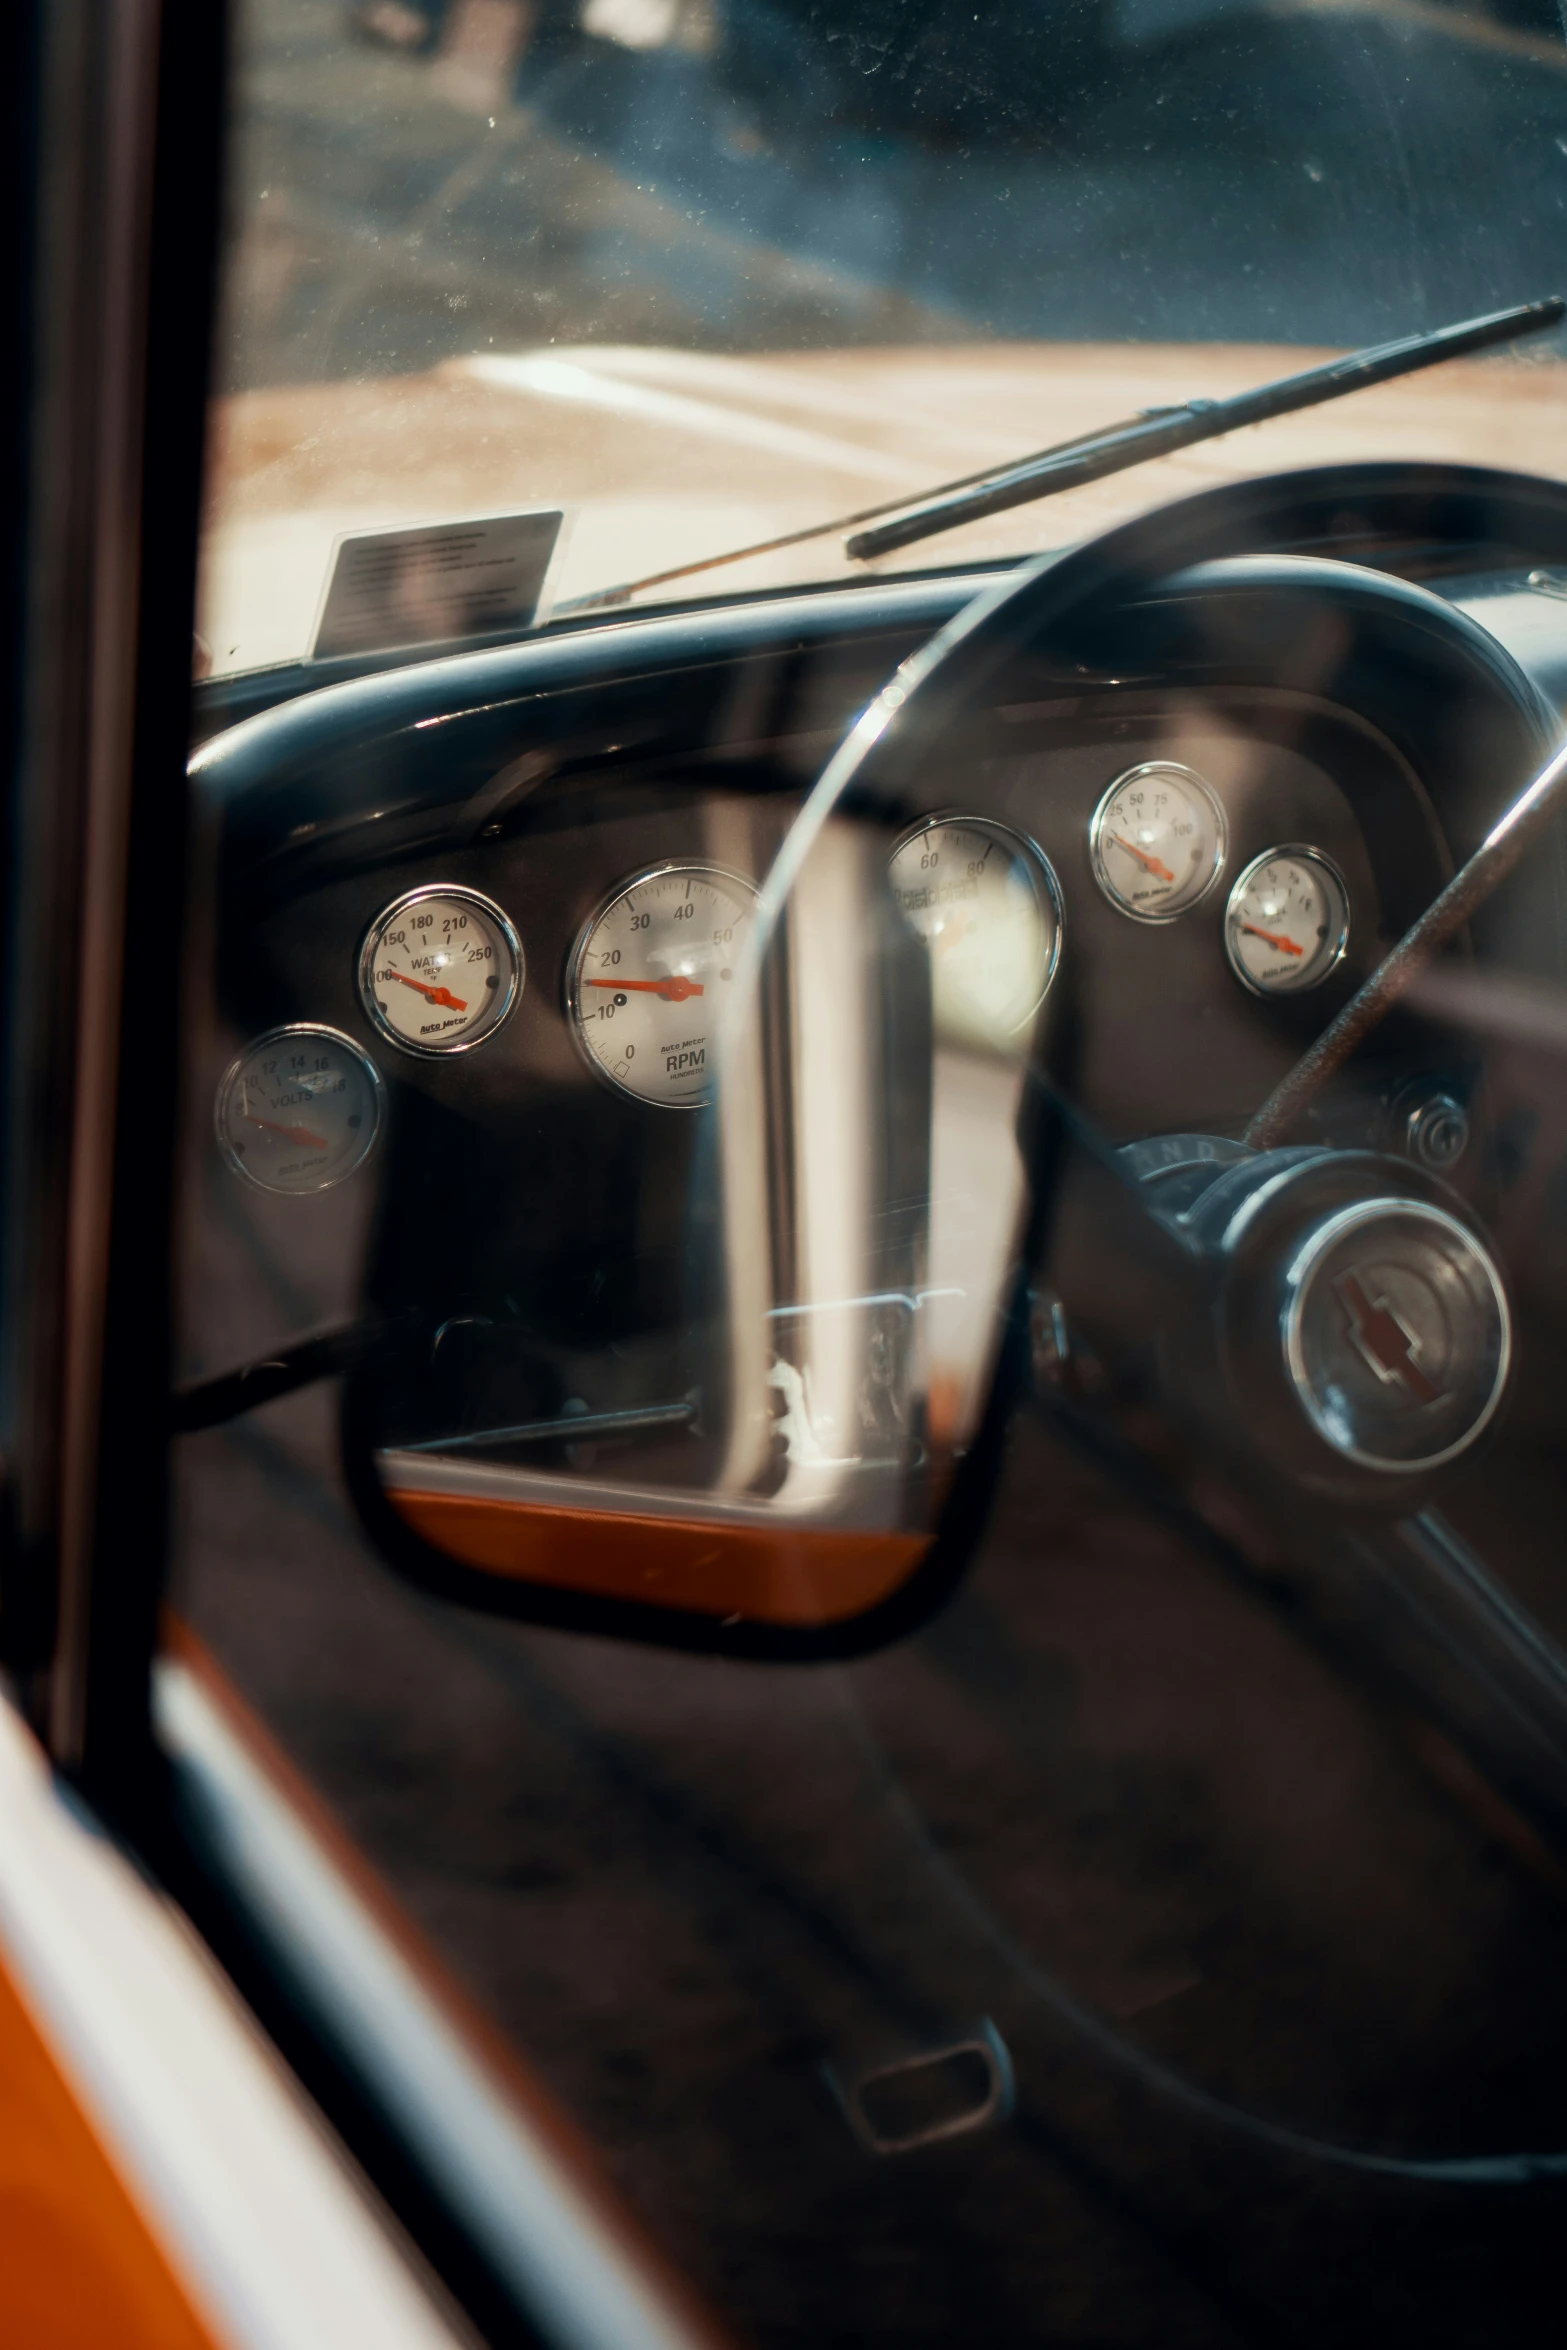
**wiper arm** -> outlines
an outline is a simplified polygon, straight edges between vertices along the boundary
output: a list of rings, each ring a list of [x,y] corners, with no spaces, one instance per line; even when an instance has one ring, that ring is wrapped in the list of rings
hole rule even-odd
[[[556,617],[623,604],[640,592],[747,559],[851,530],[844,552],[853,560],[868,560],[981,517],[1082,485],[1189,446],[1489,347],[1548,330],[1567,316],[1567,299],[1552,297],[1462,323],[1369,348],[1225,400],[1195,399],[1181,406],[1149,411],[1051,446],[1001,470],[993,467],[948,483],[918,498],[899,498],[557,604]]]
[[[1222,400],[1198,400],[1124,421],[1062,448],[1047,450],[974,484],[953,484],[898,517],[847,539],[846,555],[867,561],[975,519],[1071,489],[1162,456],[1488,347],[1547,330],[1567,316],[1567,299],[1550,297],[1466,322],[1366,348],[1326,364]]]

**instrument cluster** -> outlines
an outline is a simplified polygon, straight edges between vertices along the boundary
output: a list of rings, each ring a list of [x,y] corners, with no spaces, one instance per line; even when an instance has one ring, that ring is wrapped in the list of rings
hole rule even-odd
[[[564,1018],[582,1061],[605,1086],[649,1109],[682,1111],[711,1101],[717,1018],[737,972],[756,906],[756,883],[745,874],[698,858],[669,858],[618,880],[581,925],[560,980]],[[1335,860],[1311,842],[1279,841],[1231,873],[1230,826],[1220,793],[1192,765],[1154,758],[1119,772],[1094,805],[1085,843],[1093,883],[1114,913],[1137,925],[1176,925],[1230,883],[1221,927],[1232,981],[1254,997],[1297,997],[1322,985],[1344,959],[1351,935],[1350,890]],[[926,814],[892,845],[888,877],[897,907],[930,952],[936,1033],[1015,1037],[1036,1015],[1061,966],[1068,916],[1063,888],[1049,856],[1021,829],[955,807]],[[434,880],[400,892],[371,919],[353,954],[356,1002],[382,1052],[426,1061],[482,1051],[506,1026],[529,981],[520,926],[496,899],[474,888]],[[368,1160],[385,1125],[386,1080],[371,1053],[336,1026],[305,1021],[271,1029],[251,1042],[223,1075],[214,1109],[218,1144],[230,1168],[272,1192],[307,1195],[336,1186]]]

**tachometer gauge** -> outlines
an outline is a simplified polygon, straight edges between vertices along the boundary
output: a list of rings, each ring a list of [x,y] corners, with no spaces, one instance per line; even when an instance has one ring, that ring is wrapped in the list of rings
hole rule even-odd
[[[265,1190],[292,1195],[319,1193],[341,1182],[368,1157],[383,1118],[384,1083],[373,1062],[349,1038],[329,1028],[303,1024],[276,1028],[255,1039],[226,1071],[215,1100],[215,1127],[220,1148],[232,1169]]]
[[[1108,900],[1132,919],[1155,923],[1172,920],[1195,906],[1210,890],[1223,868],[1227,845],[1225,812],[1210,786],[1194,770],[1163,760],[1134,768],[1113,781],[1095,811],[1090,828],[1090,850],[1095,877]]]
[[[1236,881],[1226,909],[1225,944],[1231,967],[1244,986],[1261,995],[1301,993],[1320,984],[1342,959],[1349,935],[1349,904],[1345,882],[1335,866],[1318,849],[1288,845],[1269,850],[1250,864]]]
[[[931,948],[934,1022],[939,1033],[1010,1035],[1020,1029],[1036,1011],[1056,970],[1062,934],[1061,898],[1053,869],[1033,844],[1003,826],[959,813],[930,816],[903,836],[893,851],[888,871],[902,912]]]
[[[593,1066],[611,1083],[639,1100],[656,1106],[697,1107],[712,1098],[714,1042],[723,996],[733,976],[755,903],[752,884],[719,868],[670,862],[622,884],[588,924],[574,950],[567,999],[575,1031]]]
[[[469,1050],[490,1036],[506,1019],[522,991],[525,975],[523,952],[516,931],[500,907],[474,890],[434,883],[409,892],[389,905],[369,927],[359,956],[359,992],[367,1015],[384,1036],[405,1050],[425,1055]]]

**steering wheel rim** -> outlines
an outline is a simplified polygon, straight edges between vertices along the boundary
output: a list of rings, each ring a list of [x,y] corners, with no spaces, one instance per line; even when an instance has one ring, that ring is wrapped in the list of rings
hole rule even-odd
[[[896,671],[825,766],[760,893],[758,938],[769,936],[822,829],[844,804],[871,806],[889,823],[910,821],[921,775],[1020,652],[1048,648],[1058,657],[1132,605],[1157,600],[1165,589],[1223,594],[1239,585],[1234,559],[1277,542],[1280,519],[1299,512],[1305,475],[1282,475],[1197,493],[1125,522],[1062,554],[1048,555],[983,592]],[[905,1587],[866,1617],[804,1637],[803,1649],[826,1657],[863,1653],[907,1634],[939,1608],[961,1578],[987,1520],[1014,1410],[1028,1375],[1028,1274],[1037,1267],[1063,1160],[1113,1169],[1114,1153],[1046,1083],[1034,1088],[1034,1132],[1028,1147],[1033,1204],[1020,1258],[1024,1273],[1010,1306],[988,1398],[968,1451],[958,1465],[929,1555]],[[1494,735],[1485,771],[1497,784],[1499,807],[1475,809],[1471,826],[1479,835],[1550,755],[1560,731],[1557,715],[1511,655],[1478,625],[1422,587],[1348,565],[1284,558],[1283,571],[1330,579],[1335,593],[1393,617],[1401,628],[1440,651],[1472,713]],[[1154,1278],[1181,1281],[1188,1264],[1167,1222],[1122,1175],[1115,1197],[1142,1208],[1143,1238],[1155,1252]],[[1279,585],[1280,559],[1264,557],[1249,584]]]
[[[902,751],[916,719],[928,727],[940,721],[954,702],[977,697],[988,678],[1027,640],[1038,642],[1089,614],[1133,602],[1199,565],[1277,551],[1281,520],[1300,514],[1304,486],[1317,475],[1284,474],[1219,486],[1160,506],[1062,552],[1045,554],[1020,571],[1006,574],[981,593],[896,671],[824,768],[799,821],[801,826],[820,821],[845,790],[874,781],[877,769]],[[1540,690],[1499,642],[1452,606],[1414,584],[1345,564],[1338,568],[1377,585],[1377,594],[1400,603],[1413,623],[1440,637],[1451,657],[1468,656],[1476,691],[1494,696],[1517,720],[1523,757],[1518,782],[1545,760],[1559,735],[1559,720]]]
[[[1288,482],[1239,485],[1183,500],[991,588],[901,668],[828,763],[763,892],[760,929],[778,919],[821,827],[848,801],[871,802],[893,823],[906,821],[920,772],[1027,639],[1065,638],[1079,620],[1158,593],[1163,582],[1191,589],[1197,568],[1238,554],[1254,528],[1264,538],[1267,512],[1296,495]],[[1041,1256],[1044,1227],[1059,1210],[1062,1168],[1072,1161],[1112,1174],[1114,1154],[1040,1075],[1032,1101],[1033,1129],[1026,1154],[1033,1180],[1031,1215],[1019,1250],[1020,1278],[986,1410],[971,1451],[959,1467],[931,1556],[913,1583],[871,1621],[821,1642],[834,1655],[853,1654],[915,1629],[937,1609],[963,1575],[993,1503],[1009,1429],[1029,1380],[1028,1277]],[[1507,2187],[1561,2176],[1567,2156],[1556,2150],[1420,2158],[1338,2142],[1243,2109],[1144,2055],[1123,2034],[1041,1973],[1042,1995],[1097,2055],[1198,2118],[1250,2139],[1262,2151],[1342,2169],[1445,2186]],[[1432,630],[1466,664],[1512,746],[1513,768],[1494,777],[1503,807],[1547,759],[1560,733],[1555,714],[1510,657],[1478,628],[1425,591],[1382,580],[1371,593],[1398,606],[1412,628]],[[1142,1208],[1140,1276],[1180,1284],[1187,1269],[1170,1219],[1154,1211],[1148,1193],[1123,1178],[1114,1197]],[[1234,1538],[1187,1511],[1183,1526],[1174,1489],[1173,1531],[1241,1559]]]

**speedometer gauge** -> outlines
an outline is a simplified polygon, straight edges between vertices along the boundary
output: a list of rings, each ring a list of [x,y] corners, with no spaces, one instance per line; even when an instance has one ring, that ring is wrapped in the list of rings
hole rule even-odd
[[[478,892],[454,885],[430,884],[400,896],[369,926],[359,957],[359,992],[366,1012],[380,1032],[403,1049],[422,1055],[468,1050],[492,1034],[508,1016],[524,985],[524,961],[518,934],[501,908]]]
[[[366,1159],[379,1133],[384,1095],[383,1081],[373,1062],[349,1038],[330,1028],[302,1024],[276,1028],[255,1039],[226,1071],[214,1105],[217,1140],[231,1168],[265,1190],[297,1196],[322,1192],[341,1182]]]
[[[1225,947],[1232,968],[1244,986],[1256,993],[1274,995],[1303,992],[1320,984],[1341,960],[1347,944],[1349,924],[1348,893],[1340,872],[1320,851],[1309,847],[1284,846],[1267,851],[1247,867],[1233,886],[1225,915]]]
[[[1159,924],[1185,913],[1207,895],[1222,870],[1228,842],[1224,810],[1210,786],[1192,769],[1163,760],[1138,766],[1115,779],[1100,801],[1090,826],[1090,851],[1095,876],[1103,893],[1120,911],[1137,920]]]
[[[937,1032],[1006,1036],[1019,1030],[1037,1009],[1053,977],[1059,955],[1062,929],[1060,894],[1052,868],[1033,844],[1001,825],[957,813],[928,817],[904,836],[892,853],[889,872],[900,909],[931,950],[932,1003]]]
[[[618,1089],[652,1106],[698,1107],[712,1097],[714,1041],[725,991],[731,983],[753,912],[755,893],[750,883],[717,867],[669,862],[622,884],[584,928],[572,962],[567,997],[574,1030],[593,1067]]]

